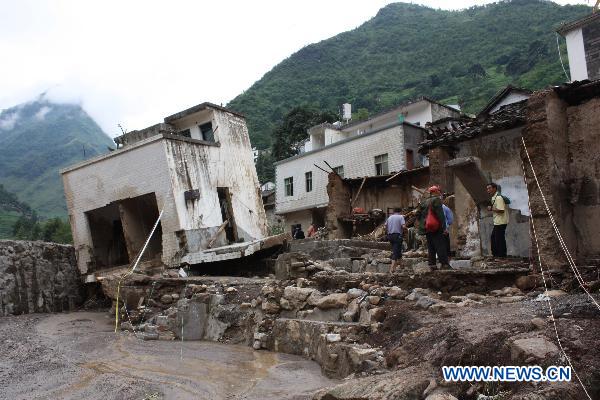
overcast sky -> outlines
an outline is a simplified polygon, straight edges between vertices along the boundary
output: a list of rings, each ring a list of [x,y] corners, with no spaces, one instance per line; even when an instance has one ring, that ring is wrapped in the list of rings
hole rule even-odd
[[[305,45],[323,40],[356,27],[374,16],[380,8],[394,1],[382,0],[308,0],[299,1],[277,0],[162,1],[102,0],[91,1],[71,0],[0,0],[0,110],[27,101],[46,90],[55,101],[79,102],[111,137],[119,133],[117,123],[121,124],[128,130],[140,129],[161,121],[163,117],[205,101],[225,104],[250,86],[278,63]],[[422,0],[413,2],[437,8],[459,9],[493,1],[447,0]],[[589,0],[561,1],[560,4],[591,4]]]

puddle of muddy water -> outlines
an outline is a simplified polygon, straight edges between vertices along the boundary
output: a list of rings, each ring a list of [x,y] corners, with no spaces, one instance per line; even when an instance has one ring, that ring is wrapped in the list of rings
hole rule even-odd
[[[280,399],[291,398],[295,395],[306,395],[320,388],[338,383],[323,376],[318,365],[300,357],[263,351],[255,351],[246,346],[228,345],[212,342],[142,341],[129,334],[112,332],[110,320],[105,313],[74,313],[49,316],[38,323],[35,329],[38,335],[69,359],[77,372],[72,378],[55,388],[48,398],[80,398],[106,400],[107,385],[116,388],[126,385],[138,385],[151,393],[156,388],[164,399]],[[119,398],[139,398],[139,391],[132,397],[121,394]]]

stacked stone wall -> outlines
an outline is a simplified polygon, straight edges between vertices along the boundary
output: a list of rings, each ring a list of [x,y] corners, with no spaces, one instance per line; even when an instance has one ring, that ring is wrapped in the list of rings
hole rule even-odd
[[[76,264],[75,253],[72,246],[36,241],[37,242],[0,240],[0,315],[19,314],[43,312],[59,312],[73,309],[83,301],[82,284]]]

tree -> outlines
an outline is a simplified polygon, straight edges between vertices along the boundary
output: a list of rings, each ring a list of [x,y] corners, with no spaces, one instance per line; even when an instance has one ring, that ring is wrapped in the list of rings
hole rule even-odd
[[[275,177],[275,168],[273,163],[275,161],[271,155],[271,152],[267,150],[263,151],[260,151],[255,164],[259,181],[262,185],[263,184],[270,181],[274,181]]]
[[[360,121],[365,120],[369,118],[369,113],[368,109],[364,108],[359,108],[356,113],[353,113],[352,115],[352,119],[356,121]]]
[[[313,126],[327,122],[333,122],[338,119],[337,115],[330,111],[320,111],[308,106],[299,106],[293,108],[284,116],[281,124],[277,125],[273,132],[272,159],[276,161],[298,154],[302,143],[308,138],[308,129]]]

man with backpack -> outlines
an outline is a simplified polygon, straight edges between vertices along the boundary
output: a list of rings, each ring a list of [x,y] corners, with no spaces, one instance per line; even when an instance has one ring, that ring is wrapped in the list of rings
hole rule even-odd
[[[441,194],[441,189],[437,186],[433,186],[428,189],[430,196],[422,201],[419,205],[417,213],[418,217],[420,234],[425,235],[427,240],[428,250],[428,263],[432,268],[436,268],[436,255],[441,265],[441,269],[450,269],[448,258],[448,250],[445,235],[448,235],[446,220],[442,205]]]
[[[509,214],[507,206],[510,202],[510,200],[501,194],[498,189],[498,184],[491,182],[486,187],[487,192],[491,195],[491,204],[487,209],[493,213],[493,230],[491,236],[491,247],[492,255],[495,257],[503,258],[507,256],[507,249],[505,235],[506,230],[509,219]]]

